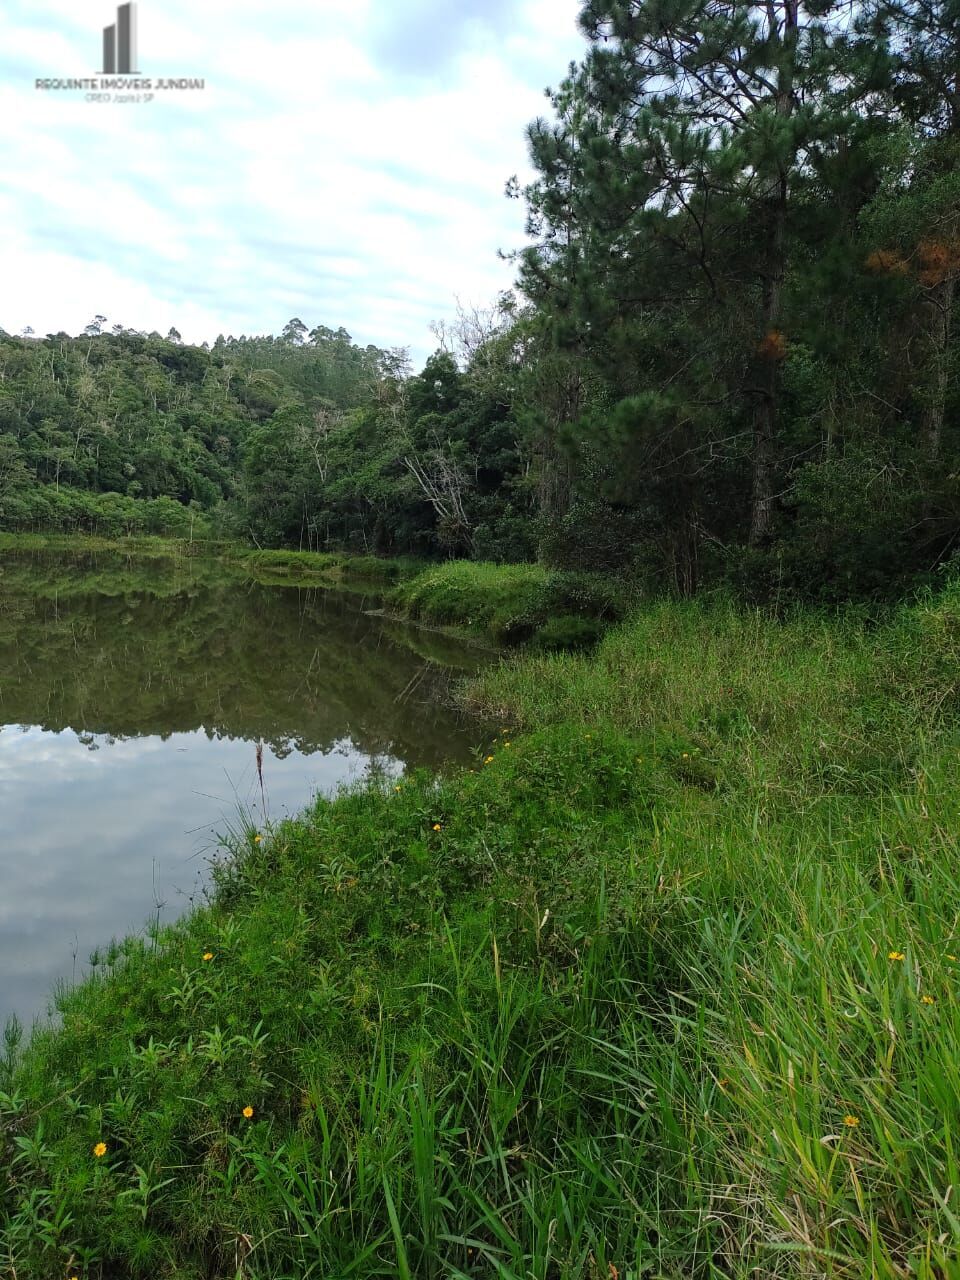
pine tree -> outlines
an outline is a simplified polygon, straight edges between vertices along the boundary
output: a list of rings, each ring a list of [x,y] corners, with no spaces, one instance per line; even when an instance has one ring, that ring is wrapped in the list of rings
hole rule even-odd
[[[559,121],[552,127],[538,121],[530,130],[531,150],[540,178],[527,192],[531,229],[539,243],[523,259],[523,287],[556,316],[560,341],[592,344],[645,313],[668,306],[715,345],[709,361],[752,431],[749,537],[757,545],[769,538],[774,520],[782,365],[791,339],[784,291],[793,248],[792,225],[798,194],[820,157],[850,125],[853,104],[867,89],[864,49],[846,38],[847,11],[829,4],[783,0],[762,4],[707,0],[591,0],[582,11],[580,25],[592,44],[554,99]],[[668,269],[657,277],[647,269],[652,258]],[[668,362],[672,404],[678,385]],[[693,361],[702,367],[706,340]]]
[[[957,278],[960,267],[960,29],[960,10],[954,0],[876,0],[876,5],[861,18],[860,27],[868,37],[873,28],[882,29],[894,54],[888,100],[916,141],[897,195],[896,257],[906,260],[916,285],[925,334],[921,402],[923,440],[929,461],[936,461],[940,453],[951,362],[951,342]]]

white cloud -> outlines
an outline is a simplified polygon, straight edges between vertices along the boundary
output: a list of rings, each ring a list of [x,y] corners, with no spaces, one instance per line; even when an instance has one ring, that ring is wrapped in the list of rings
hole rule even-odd
[[[389,13],[369,0],[273,0],[141,1],[139,17],[141,69],[144,75],[203,75],[208,89],[140,105],[86,103],[82,93],[37,92],[33,77],[96,75],[100,29],[113,15],[109,0],[13,0],[6,15],[0,67],[0,143],[5,159],[0,205],[7,233],[0,247],[0,323],[9,330],[79,331],[96,311],[132,327],[166,330],[172,323],[190,340],[212,339],[220,332],[277,332],[293,313],[311,323],[344,324],[359,341],[411,346],[418,360],[432,347],[428,324],[451,313],[457,296],[483,304],[512,282],[512,268],[496,256],[523,243],[523,208],[502,195],[506,178],[527,172],[524,126],[546,108],[543,86],[558,82],[582,46],[575,24],[577,0],[464,0],[454,9],[439,0],[396,0]],[[436,33],[435,45],[423,46],[423,31]]]

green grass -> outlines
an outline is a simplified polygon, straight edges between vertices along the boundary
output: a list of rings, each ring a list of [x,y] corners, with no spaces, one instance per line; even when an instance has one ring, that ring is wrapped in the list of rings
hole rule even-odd
[[[437,625],[459,626],[504,644],[532,641],[545,649],[584,646],[596,641],[608,622],[623,617],[629,600],[624,589],[601,575],[560,572],[532,564],[502,565],[487,562],[453,561],[427,568],[397,587],[390,598],[407,616]]]
[[[525,726],[565,723],[613,725],[645,738],[674,742],[691,777],[762,797],[770,792],[797,799],[824,791],[870,792],[908,776],[931,735],[957,722],[960,700],[960,590],[956,585],[935,599],[900,608],[882,624],[801,612],[781,623],[726,601],[653,604],[612,632],[593,655],[535,654],[486,672],[469,691],[468,705],[487,716],[508,715]]]
[[[960,593],[955,588],[874,624],[801,615],[780,624],[723,603],[655,606],[610,633],[591,656],[527,654],[477,678],[471,702],[506,716],[509,729],[470,771],[356,789],[262,835],[244,829],[230,836],[213,903],[181,923],[111,947],[93,979],[59,998],[63,1024],[8,1050],[0,1091],[0,1275],[38,1277],[488,1277],[492,1280],[741,1280],[761,1276],[945,1280],[957,1275],[960,1108],[960,731]]]

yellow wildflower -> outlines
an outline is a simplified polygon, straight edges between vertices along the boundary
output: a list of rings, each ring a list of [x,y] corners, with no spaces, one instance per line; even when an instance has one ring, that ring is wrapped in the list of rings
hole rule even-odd
[[[933,1005],[935,1002],[935,998],[931,996],[925,994],[920,997],[921,1003],[928,1005]]]
[[[490,764],[494,759],[494,755],[488,755],[484,760],[484,764]]]
[[[107,1145],[102,1141],[100,1141],[92,1147],[93,1155],[97,1158],[101,1158],[107,1153]]]
[[[509,741],[507,741],[503,744],[505,748],[510,748],[513,744]]]
[[[859,1126],[860,1122],[859,1118],[852,1114],[848,1114],[843,1117],[843,1123],[846,1128],[855,1128]]]
[[[893,950],[888,953],[888,959],[892,961],[901,961],[905,959],[905,956],[903,952]]]
[[[247,1119],[251,1119],[254,1114],[254,1110],[252,1106],[249,1105],[243,1108],[242,1115]]]
[[[211,961],[214,957],[213,953],[209,951],[202,954],[202,959],[205,963]]]
[[[396,785],[394,788],[395,792],[399,793],[402,789],[400,785]]]
[[[439,832],[442,828],[441,823],[435,823],[432,828],[435,832]]]
[[[258,833],[254,837],[254,844],[258,844],[262,842],[262,835]]]

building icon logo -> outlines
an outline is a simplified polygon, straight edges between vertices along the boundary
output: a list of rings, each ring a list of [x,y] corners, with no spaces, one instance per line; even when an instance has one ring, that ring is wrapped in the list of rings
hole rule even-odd
[[[125,74],[137,74],[137,4],[131,2],[118,5],[116,22],[103,29],[103,65],[102,70],[104,75]]]
[[[157,102],[171,93],[203,91],[207,84],[201,76],[173,76],[143,77],[138,68],[138,4],[134,1],[118,3],[115,22],[103,28],[102,47],[102,71],[96,75],[74,76],[41,76],[34,79],[35,88],[40,91],[84,91],[84,102],[101,104],[110,103],[142,104]]]

